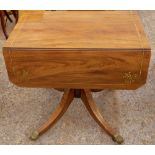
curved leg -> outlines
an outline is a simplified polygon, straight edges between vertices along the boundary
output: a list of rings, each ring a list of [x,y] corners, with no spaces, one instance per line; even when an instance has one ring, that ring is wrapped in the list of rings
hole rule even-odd
[[[90,90],[85,89],[83,90],[82,90],[81,94],[81,98],[85,105],[91,115],[100,126],[111,136],[113,140],[120,144],[123,143],[124,140],[123,139],[115,130],[110,127],[110,126],[102,116],[94,101]]]
[[[14,17],[15,17],[16,21],[17,24],[19,16],[19,11],[17,10],[11,10]]]
[[[3,11],[0,11],[1,24],[3,32],[7,40],[8,37],[5,26],[4,14]]]
[[[9,13],[5,10],[4,9],[4,13],[11,23],[13,22],[9,15]]]
[[[43,125],[37,130],[33,132],[30,138],[33,140],[36,140],[39,136],[40,135],[47,131],[52,125],[53,125],[61,118],[68,108],[74,97],[74,90],[72,89],[67,89],[69,90],[65,90],[62,98],[60,103],[54,112],[52,113],[47,122]]]

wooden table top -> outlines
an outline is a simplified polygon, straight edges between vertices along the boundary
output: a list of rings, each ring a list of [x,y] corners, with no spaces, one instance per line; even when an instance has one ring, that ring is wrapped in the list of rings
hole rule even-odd
[[[17,25],[16,25],[14,30],[11,34],[4,47],[23,48],[39,48],[62,49],[95,49],[93,48],[102,49],[150,49],[146,36],[144,32],[139,18],[136,12],[128,11],[111,11],[24,11],[21,16]]]
[[[143,85],[146,81],[151,51],[148,41],[145,34],[139,17],[136,12],[128,11],[26,11],[21,16],[18,23],[6,42],[3,49],[4,56],[9,77],[12,82],[19,86],[26,87],[73,88],[79,89],[83,88],[96,89],[135,89]]]

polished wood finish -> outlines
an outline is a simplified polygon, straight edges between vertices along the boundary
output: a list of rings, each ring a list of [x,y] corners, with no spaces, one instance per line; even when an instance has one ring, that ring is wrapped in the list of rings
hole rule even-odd
[[[3,11],[8,20],[12,23],[13,22],[9,15],[8,11],[5,10]]]
[[[12,24],[13,21],[10,16],[12,13],[15,18],[17,24],[18,18],[18,11],[16,10],[12,10],[8,12],[7,10],[0,10],[0,21],[1,19],[0,23],[1,21],[1,26],[6,39],[8,38],[7,29],[6,31],[6,26],[7,18]],[[5,17],[6,15],[6,19],[5,21]]]
[[[19,11],[17,10],[11,10],[12,13],[16,21],[17,24],[19,17]]]
[[[41,52],[40,50],[32,52],[30,51],[13,50],[13,52],[6,49],[4,53],[5,59],[7,63],[7,68],[10,80],[14,83],[19,86],[30,87],[69,88],[78,88],[101,89],[109,88],[118,89],[134,89],[140,86],[145,83],[146,79],[150,53],[146,50],[142,59],[142,53],[137,51],[125,52],[117,51],[113,52],[91,51],[55,51],[47,51]],[[136,76],[134,80],[126,79],[124,78],[125,74],[130,73]],[[143,66],[141,66],[141,61],[143,61]],[[12,61],[9,59],[12,58]]]
[[[49,118],[47,122],[44,124],[37,130],[33,132],[30,138],[33,140],[36,140],[34,139],[39,138],[37,137],[45,132],[53,125],[61,118],[68,108],[74,97],[74,90],[72,89],[68,89],[66,90],[65,90],[62,98],[60,103],[56,109]]]
[[[33,11],[22,14],[20,19],[14,30],[3,48],[4,54],[9,77],[12,82],[19,86],[24,87],[74,88],[79,89],[83,88],[94,89],[104,89],[108,88],[113,89],[135,89],[143,85],[146,81],[147,74],[150,57],[150,48],[138,16],[135,12],[127,11]]]
[[[56,109],[51,115],[47,122],[44,124],[38,129],[33,132],[32,133],[30,137],[32,140],[36,140],[39,136],[45,132],[61,118],[64,113],[65,113],[73,99],[74,99],[74,97],[78,97],[81,98],[86,107],[91,115],[98,124],[111,136],[113,140],[119,144],[123,143],[124,140],[123,139],[118,133],[117,131],[112,128],[111,127],[102,116],[93,99],[91,92],[91,90],[87,89],[68,89],[64,91],[64,94],[62,98],[60,103]],[[77,96],[77,92],[78,92],[78,96]]]
[[[2,30],[4,34],[6,39],[8,38],[8,35],[6,31],[5,22],[5,17],[4,19],[5,14],[4,11],[0,10],[0,17]]]
[[[128,11],[29,11],[22,14],[13,32],[12,32],[3,49],[4,56],[10,81],[19,86],[24,87],[36,87],[55,88],[62,91],[65,91],[59,106],[50,117],[46,123],[37,130],[32,133],[31,139],[35,140],[59,119],[64,113],[73,99],[73,97],[80,97],[86,106],[91,115],[102,128],[118,143],[122,143],[123,139],[105,120],[100,113],[92,97],[91,91],[99,91],[106,88],[115,89],[135,89],[143,85],[146,81],[150,58],[151,49],[139,18],[136,12]]]
[[[116,131],[110,127],[108,123],[106,121],[102,116],[94,101],[90,90],[85,89],[83,90],[82,90],[81,94],[81,98],[86,107],[90,114],[99,125],[111,136],[116,135]]]
[[[150,49],[149,45],[140,20],[136,12],[132,11],[30,11],[25,12],[21,13],[19,21],[11,35],[5,46],[9,47],[20,48],[37,48],[63,49],[89,49],[93,48],[102,49],[139,49],[137,50],[146,49]]]
[[[91,90],[87,89],[82,89],[81,92],[81,98],[86,107],[90,114],[99,125],[102,128],[111,136],[113,140],[120,144],[123,143],[124,140],[123,139],[117,132],[116,130],[111,127],[103,117],[100,112],[94,100],[93,99],[92,95]]]

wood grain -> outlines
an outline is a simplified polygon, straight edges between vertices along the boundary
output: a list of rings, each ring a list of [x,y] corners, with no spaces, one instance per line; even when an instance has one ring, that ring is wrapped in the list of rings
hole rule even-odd
[[[137,49],[141,48],[146,49],[150,49],[147,39],[138,16],[136,12],[128,11],[29,11],[23,13],[19,21],[11,35],[5,45],[6,47],[27,48],[60,48],[64,49],[71,48],[90,48],[104,48],[108,49],[112,48],[116,49]]]
[[[7,66],[8,73],[11,81],[16,84],[20,86],[31,87],[40,87],[63,88],[89,88],[94,89],[113,88],[128,89],[132,88],[137,87],[145,83],[147,72],[149,56],[150,53],[146,51],[145,52],[144,58],[142,58],[142,52],[136,51],[121,52],[113,51],[115,52],[91,51],[57,51],[22,51],[16,51],[9,53],[4,51],[5,59],[9,60],[10,56],[13,57],[13,61],[8,61]],[[136,74],[136,79],[133,81],[126,81],[124,78],[125,73],[129,72],[133,73],[131,74]]]
[[[74,98],[74,90],[64,90],[64,94],[63,95],[60,103],[53,113],[52,113],[47,122],[40,127],[37,131],[38,131],[39,135],[44,133],[45,132],[60,119],[67,110],[69,106]]]
[[[129,11],[51,11],[36,11],[33,15],[29,13],[23,15],[20,19],[13,32],[6,43],[3,50],[9,77],[12,82],[19,86],[26,87],[38,87],[61,88],[69,88],[80,89],[84,88],[95,89],[103,89],[107,88],[114,89],[135,89],[143,85],[146,81],[150,57],[150,47],[137,14]]]
[[[102,129],[103,129],[111,136],[113,140],[117,142],[118,144],[122,144],[124,141],[123,137],[122,136],[118,134],[118,132],[109,125],[109,124],[104,118],[101,114],[101,113],[96,104],[94,100],[92,95],[91,90],[87,89],[83,89],[82,91],[81,89],[81,98],[87,109],[90,114],[99,125]]]

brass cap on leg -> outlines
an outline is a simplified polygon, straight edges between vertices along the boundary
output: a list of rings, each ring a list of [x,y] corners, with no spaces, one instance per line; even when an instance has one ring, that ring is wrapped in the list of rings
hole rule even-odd
[[[114,139],[112,140],[118,143],[118,144],[122,144],[124,141],[123,137],[121,135],[117,134],[118,135],[114,135],[112,139]]]
[[[30,137],[31,140],[36,140],[39,136],[39,132],[38,131],[34,131],[34,133],[33,131]]]

